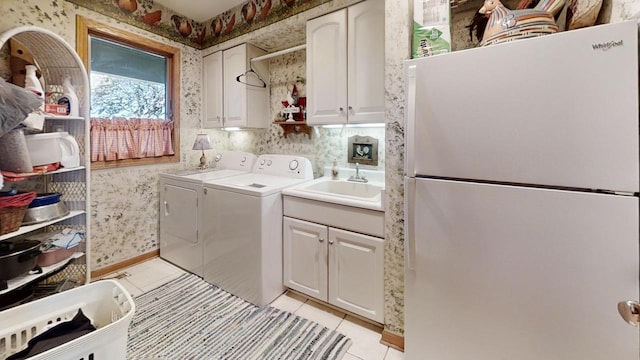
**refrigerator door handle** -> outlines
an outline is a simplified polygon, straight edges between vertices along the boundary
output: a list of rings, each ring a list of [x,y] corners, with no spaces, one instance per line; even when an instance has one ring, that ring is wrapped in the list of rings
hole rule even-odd
[[[415,216],[415,188],[416,180],[415,178],[405,177],[404,204],[404,234],[405,242],[404,240],[405,254],[405,267],[409,270],[415,270],[415,224],[414,218]]]
[[[416,92],[416,65],[409,65],[406,69],[406,101],[405,124],[405,172],[406,176],[413,177],[415,176],[414,159],[415,148],[414,139],[415,134]]]

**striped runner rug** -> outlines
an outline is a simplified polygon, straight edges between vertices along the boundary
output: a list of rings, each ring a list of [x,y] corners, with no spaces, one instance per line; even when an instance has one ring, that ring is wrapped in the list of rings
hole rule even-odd
[[[136,360],[141,359],[167,360],[184,359],[208,359],[240,360],[261,359],[297,360],[308,359],[337,360],[342,358],[351,344],[351,340],[342,334],[321,325],[288,312],[271,307],[260,308],[224,291],[192,274],[186,274],[168,283],[134,298],[136,309],[128,334],[128,359]]]

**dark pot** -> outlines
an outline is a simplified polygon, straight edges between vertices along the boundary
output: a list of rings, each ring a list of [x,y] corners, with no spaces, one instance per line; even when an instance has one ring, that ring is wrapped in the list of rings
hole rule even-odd
[[[41,242],[36,240],[26,240],[6,240],[0,241],[0,280],[9,280],[26,273],[32,270],[36,267],[37,257],[41,253],[40,248]]]
[[[4,294],[0,295],[0,311],[8,309],[19,305],[24,303],[33,298],[34,294],[34,290],[29,287],[25,287],[8,292]]]

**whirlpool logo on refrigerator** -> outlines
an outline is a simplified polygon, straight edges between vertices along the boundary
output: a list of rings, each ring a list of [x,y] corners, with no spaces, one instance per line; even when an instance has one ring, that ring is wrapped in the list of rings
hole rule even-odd
[[[592,47],[594,51],[599,51],[597,50],[606,51],[616,47],[623,46],[623,40],[618,40],[620,41],[609,41],[609,42],[593,44]]]

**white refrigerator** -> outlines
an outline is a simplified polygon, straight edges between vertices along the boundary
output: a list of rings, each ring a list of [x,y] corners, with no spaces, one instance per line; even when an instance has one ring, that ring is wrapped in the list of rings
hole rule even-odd
[[[619,308],[633,324],[639,307],[630,301],[639,301],[639,159],[638,24],[632,21],[588,28],[408,61],[406,65],[405,292],[405,360],[630,360],[639,358],[639,329],[627,323],[619,313]]]

